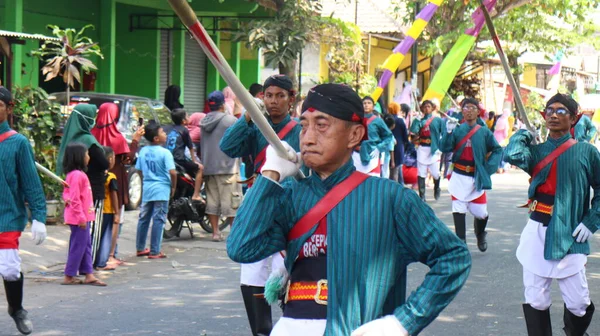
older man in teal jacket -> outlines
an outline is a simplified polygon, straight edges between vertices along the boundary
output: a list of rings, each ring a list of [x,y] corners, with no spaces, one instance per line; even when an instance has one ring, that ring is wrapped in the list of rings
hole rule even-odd
[[[571,136],[570,129],[575,123],[578,110],[578,103],[567,95],[557,94],[548,101],[545,110],[545,119],[549,134],[546,142],[536,145],[532,144],[535,135],[526,130],[520,130],[512,136],[505,152],[505,160],[532,175],[528,194],[530,201],[530,218],[521,235],[517,256],[523,267],[523,278],[525,289],[525,303],[523,307],[529,335],[552,335],[549,308],[551,304],[550,287],[553,279],[557,279],[565,303],[564,316],[564,329],[568,335],[585,335],[595,309],[590,299],[585,272],[585,267],[590,249],[588,239],[600,226],[600,154],[594,146],[588,143],[575,141]],[[594,191],[590,207],[590,188]]]
[[[486,228],[488,219],[486,190],[492,189],[491,176],[496,171],[502,155],[502,149],[495,139],[492,132],[486,127],[477,124],[479,112],[479,102],[472,98],[467,98],[462,101],[462,106],[465,122],[458,127],[458,120],[452,118],[448,119],[446,126],[447,132],[441,139],[440,150],[445,153],[452,153],[453,170],[449,183],[448,190],[452,197],[452,207],[455,230],[458,237],[466,242],[466,212],[469,211],[474,217],[474,231],[477,238],[478,249],[483,252],[487,251]]]
[[[294,162],[279,158],[271,147],[267,153],[267,163],[240,208],[227,243],[228,255],[237,262],[252,262],[286,249],[285,265],[290,277],[283,292],[285,306],[282,318],[273,329],[272,336],[321,335],[415,335],[432,322],[452,300],[466,281],[471,265],[470,255],[466,247],[413,192],[393,181],[369,176],[355,171],[350,155],[365,135],[364,113],[360,98],[350,87],[337,84],[322,84],[310,90],[302,108],[301,153]],[[425,264],[431,268],[421,284],[406,297],[406,265],[417,261]],[[303,180],[280,182],[296,173],[301,161],[313,171]],[[296,153],[289,145],[284,144],[290,153]]]

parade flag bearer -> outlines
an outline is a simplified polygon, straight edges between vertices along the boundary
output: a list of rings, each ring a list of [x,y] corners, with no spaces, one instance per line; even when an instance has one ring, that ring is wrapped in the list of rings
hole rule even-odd
[[[564,329],[567,335],[585,335],[595,309],[590,299],[585,269],[590,248],[588,240],[600,224],[600,152],[591,144],[574,140],[569,131],[577,121],[578,103],[567,95],[557,94],[547,102],[544,116],[549,133],[546,142],[536,145],[532,144],[535,135],[523,129],[513,135],[505,151],[505,160],[527,172],[531,177],[528,194],[529,198],[530,219],[522,232],[516,255],[523,268],[523,275],[525,303],[523,307],[527,328],[529,335],[551,336],[550,308],[551,302],[550,291],[552,280],[557,280],[564,302]],[[590,207],[590,188],[595,190]]]
[[[470,98],[465,98],[462,103],[462,109],[465,123],[458,125],[458,119],[449,118],[446,125],[447,132],[441,139],[440,150],[445,153],[452,153],[453,168],[449,183],[448,190],[452,197],[452,210],[456,234],[462,240],[466,242],[466,216],[467,210],[475,217],[474,224],[474,231],[477,238],[477,245],[480,251],[484,252],[487,250],[486,229],[488,218],[486,189],[488,190],[492,188],[491,175],[496,171],[502,155],[502,149],[495,139],[492,132],[486,127],[477,124],[479,113],[479,104],[477,100]]]
[[[5,181],[3,188],[7,188],[0,195],[0,275],[3,279],[8,303],[8,313],[14,319],[17,329],[23,334],[30,334],[33,330],[32,324],[28,317],[28,312],[22,307],[24,278],[21,269],[21,260],[19,256],[19,238],[27,223],[28,219],[25,203],[31,212],[32,224],[31,229],[33,238],[36,244],[40,244],[46,239],[46,209],[45,194],[35,166],[34,158],[30,143],[24,136],[17,133],[9,127],[7,120],[8,115],[12,113],[13,105],[12,94],[4,87],[0,85],[0,180]]]
[[[257,261],[286,249],[285,266],[290,275],[289,281],[281,281],[284,309],[283,316],[273,329],[272,336],[343,335],[363,336],[372,335],[415,335],[432,322],[452,300],[466,281],[471,265],[470,255],[465,245],[436,217],[431,209],[412,191],[391,180],[374,177],[356,171],[350,155],[365,137],[364,112],[360,98],[350,87],[338,84],[322,84],[310,90],[302,107],[300,143],[301,154],[285,144],[295,161],[279,158],[272,147],[267,148],[266,164],[241,206],[227,241],[227,252],[234,261],[245,263]],[[406,293],[407,264],[419,261],[431,268],[421,284],[407,298]],[[311,170],[309,177],[299,180],[283,180],[296,174],[302,162]]]

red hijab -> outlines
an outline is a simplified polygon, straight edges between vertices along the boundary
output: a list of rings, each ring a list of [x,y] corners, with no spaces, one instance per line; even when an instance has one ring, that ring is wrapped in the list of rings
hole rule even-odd
[[[96,138],[101,145],[111,147],[114,151],[116,155],[128,153],[130,152],[127,141],[122,134],[118,131],[115,119],[118,117],[119,111],[119,107],[113,103],[104,103],[99,108],[95,126],[91,131],[92,135]]]

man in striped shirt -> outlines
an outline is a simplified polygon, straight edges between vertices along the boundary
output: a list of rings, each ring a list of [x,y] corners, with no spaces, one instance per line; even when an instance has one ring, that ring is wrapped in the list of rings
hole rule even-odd
[[[281,292],[285,306],[282,318],[273,329],[272,336],[319,335],[415,335],[432,322],[456,295],[467,279],[471,264],[470,254],[465,245],[438,219],[430,208],[412,191],[393,181],[356,173],[351,156],[354,149],[365,137],[365,119],[361,100],[350,87],[338,84],[323,84],[311,89],[302,107],[300,143],[301,154],[285,143],[289,153],[297,154],[295,162],[279,158],[272,148],[268,147],[266,164],[241,206],[227,242],[228,255],[235,261],[245,263],[256,261],[286,249],[285,266],[291,277]],[[421,285],[406,298],[407,265],[418,260],[431,268]],[[298,181],[284,179],[295,175],[302,162],[311,170],[309,177]],[[322,198],[339,197],[340,190],[348,194],[333,202],[324,201],[315,206]],[[357,177],[361,179],[359,184],[347,187]]]
[[[36,244],[41,244],[46,237],[46,229],[44,224],[46,219],[46,207],[44,191],[36,170],[34,158],[30,143],[25,137],[10,129],[7,120],[8,115],[12,113],[13,105],[11,93],[5,88],[0,85],[0,180],[7,182],[4,186],[7,190],[0,194],[0,275],[3,279],[8,303],[8,313],[14,320],[19,331],[23,334],[30,334],[32,330],[32,324],[28,317],[27,311],[22,307],[24,278],[21,269],[21,260],[19,256],[19,239],[26,226],[28,219],[25,203],[26,201],[31,212],[32,222],[32,235]]]
[[[600,225],[600,152],[588,142],[578,142],[571,137],[570,130],[577,120],[578,103],[569,96],[558,93],[547,102],[544,115],[549,133],[546,142],[539,144],[532,144],[535,134],[523,128],[513,135],[505,151],[505,161],[522,169],[531,175],[529,193],[530,218],[521,235],[516,255],[523,268],[523,275],[525,303],[523,309],[529,335],[552,335],[549,309],[551,304],[550,289],[553,278],[557,280],[564,300],[564,329],[567,335],[585,335],[595,309],[590,297],[585,272],[585,267],[590,249],[588,240]],[[590,189],[595,190],[590,206]]]

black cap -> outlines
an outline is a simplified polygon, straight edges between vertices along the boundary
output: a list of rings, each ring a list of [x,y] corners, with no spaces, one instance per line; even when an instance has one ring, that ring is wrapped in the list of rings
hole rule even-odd
[[[0,86],[0,101],[3,101],[6,105],[10,105],[12,101],[12,95],[10,91],[3,86]]]
[[[554,103],[560,103],[566,107],[572,115],[577,115],[578,111],[579,104],[570,96],[565,94],[558,93],[552,97],[548,101],[546,105],[546,108],[553,104]]]
[[[268,77],[264,83],[263,88],[265,91],[268,87],[273,86],[279,87],[292,93],[294,92],[293,89],[293,84],[291,80],[288,76],[279,74],[277,75],[273,75]]]

